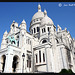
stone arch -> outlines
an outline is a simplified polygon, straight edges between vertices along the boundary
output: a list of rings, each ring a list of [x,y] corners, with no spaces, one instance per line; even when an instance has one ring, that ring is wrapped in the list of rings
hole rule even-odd
[[[13,72],[17,72],[17,70],[19,67],[19,61],[20,59],[18,55],[14,55],[13,57],[12,68]]]
[[[48,38],[44,38],[40,40],[41,45],[42,44],[48,42]]]
[[[47,41],[45,38],[42,42],[42,43],[46,43]]]
[[[5,69],[5,67],[6,55],[2,55],[1,58],[1,69],[3,73]]]

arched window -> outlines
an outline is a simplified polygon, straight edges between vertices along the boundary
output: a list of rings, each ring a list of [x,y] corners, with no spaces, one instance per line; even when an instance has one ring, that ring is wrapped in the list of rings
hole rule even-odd
[[[28,56],[27,65],[27,67],[31,68],[31,58],[32,57]]]
[[[45,62],[45,54],[43,52],[43,62]]]
[[[36,64],[38,61],[37,55],[36,54]]]
[[[14,24],[12,26],[14,29]]]
[[[12,41],[11,44],[15,44],[15,41]]]
[[[45,28],[44,27],[44,32],[46,32]]]
[[[28,59],[27,61],[27,68],[28,66]]]
[[[56,39],[57,43],[59,43],[58,39]]]
[[[29,38],[28,40],[28,45],[29,43]]]
[[[30,41],[30,46],[31,44],[31,39]]]
[[[34,29],[34,33],[36,33],[35,27]]]
[[[19,36],[16,37],[19,38]]]
[[[4,72],[5,66],[6,56],[4,54],[2,57],[3,62],[2,60],[2,72]]]
[[[48,33],[50,31],[48,26]]]
[[[19,62],[19,58],[16,54],[13,58],[12,66],[13,72],[16,72],[17,67],[18,69],[19,64],[18,60]]]
[[[33,35],[33,31],[32,29],[32,33]]]
[[[37,27],[37,32],[39,32],[39,27]]]
[[[42,43],[46,43],[47,41],[48,40],[43,40]]]
[[[41,63],[41,51],[39,51],[39,60]]]
[[[17,45],[19,48],[19,42],[18,40]]]
[[[46,32],[45,28],[43,28],[42,31],[42,33]]]

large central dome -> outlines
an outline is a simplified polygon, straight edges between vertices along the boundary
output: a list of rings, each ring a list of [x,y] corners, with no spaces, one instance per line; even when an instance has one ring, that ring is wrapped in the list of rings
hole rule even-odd
[[[38,12],[36,12],[32,18],[32,20],[36,19],[37,18],[43,18],[44,17],[44,13],[41,11],[41,7],[42,6],[38,5]]]
[[[43,18],[44,17],[44,13],[40,11],[40,12],[35,13],[33,17],[32,16],[32,20],[36,19],[37,18]]]

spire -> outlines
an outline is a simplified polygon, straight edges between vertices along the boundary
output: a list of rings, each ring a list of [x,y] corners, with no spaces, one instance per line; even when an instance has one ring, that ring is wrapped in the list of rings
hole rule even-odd
[[[16,20],[13,20],[13,24],[15,21]]]
[[[24,19],[23,19],[22,23],[26,23]]]
[[[69,35],[69,30],[68,33]]]
[[[47,16],[47,12],[48,11],[44,10],[44,16]]]
[[[74,36],[73,39],[74,41]]]
[[[67,30],[67,28],[64,29]]]
[[[41,7],[39,3],[38,6],[38,12],[41,11]]]
[[[7,32],[7,29],[4,34],[5,35],[9,34]]]

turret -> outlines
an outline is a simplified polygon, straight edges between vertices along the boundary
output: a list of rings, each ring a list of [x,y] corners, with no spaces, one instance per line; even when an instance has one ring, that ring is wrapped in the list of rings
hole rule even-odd
[[[23,20],[21,23],[19,27],[22,29],[20,30],[26,30],[26,23],[24,19]]]
[[[14,21],[13,20],[13,24],[12,22],[10,29],[11,27],[11,34],[14,33],[18,32],[17,31],[18,23]]]
[[[57,24],[58,30],[57,28],[57,32],[60,32],[62,30],[60,26]]]
[[[6,39],[8,33],[7,32],[6,30],[5,33],[4,33],[1,45],[1,49],[6,48],[7,44]]]
[[[19,28],[20,26],[20,39],[19,43],[20,41],[19,45],[20,47],[24,46],[24,41],[25,43],[24,39],[25,40],[26,28],[26,24],[25,20],[23,20],[20,25]]]

